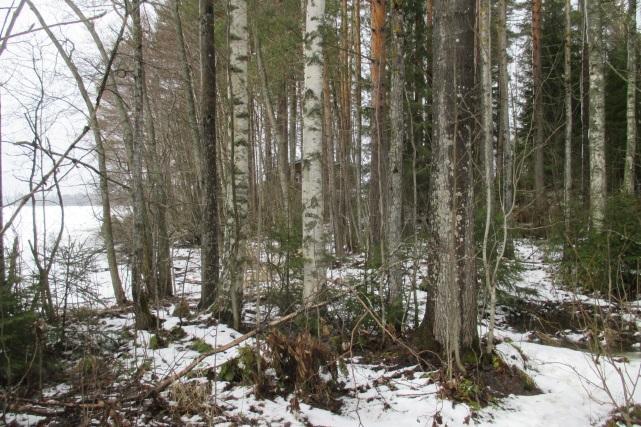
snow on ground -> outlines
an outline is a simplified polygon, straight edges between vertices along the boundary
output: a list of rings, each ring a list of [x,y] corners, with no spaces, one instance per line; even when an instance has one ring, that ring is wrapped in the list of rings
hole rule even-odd
[[[357,358],[346,360],[347,370],[338,377],[346,390],[340,411],[336,413],[301,403],[298,411],[292,409],[292,396],[258,400],[250,387],[229,384],[223,381],[213,381],[211,401],[223,408],[224,414],[214,419],[223,424],[233,416],[255,425],[374,426],[406,425],[429,426],[441,424],[451,426],[560,426],[564,427],[602,425],[615,404],[622,404],[626,393],[629,399],[641,403],[641,385],[637,386],[641,369],[640,353],[627,355],[629,360],[601,358],[598,362],[590,353],[528,342],[527,333],[518,333],[504,326],[496,330],[496,337],[504,341],[496,348],[507,363],[518,365],[529,374],[544,394],[529,396],[510,396],[481,410],[439,398],[439,385],[430,380],[430,375],[413,366],[401,368],[368,364]],[[200,353],[193,345],[195,339],[204,341],[212,347],[221,346],[240,336],[239,332],[204,315],[188,320],[173,316],[175,305],[155,307],[155,314],[163,321],[162,328],[168,332],[180,325],[187,335],[169,343],[166,348],[151,349],[152,335],[143,331],[134,331],[135,339],[123,342],[113,355],[116,360],[124,360],[129,372],[116,380],[126,383],[134,370],[146,365],[141,381],[148,384],[154,383],[188,365]],[[600,305],[608,303],[599,299],[572,293],[556,286],[552,267],[545,260],[542,250],[533,243],[522,240],[516,247],[517,254],[524,263],[525,270],[515,286],[522,296],[533,301],[572,302],[578,300],[587,303]],[[199,296],[199,255],[197,250],[186,248],[174,248],[174,275],[177,296],[187,299],[193,309]],[[95,243],[98,221],[94,215],[95,209],[85,207],[67,211],[66,224],[70,235],[87,237]],[[107,336],[122,337],[125,330],[133,331],[133,318],[130,314],[104,316],[97,327]],[[363,259],[356,259],[353,263],[330,270],[328,276],[332,282],[361,279]],[[218,370],[223,363],[239,354],[237,347],[203,360],[199,367]],[[112,294],[102,259],[96,275],[98,293],[104,298],[110,298]],[[66,384],[58,384],[45,389],[45,396],[71,400],[72,388]],[[6,420],[21,425],[36,425],[42,417],[8,414]],[[254,322],[258,304],[254,301],[245,306],[246,321]],[[186,425],[207,425],[203,416],[195,415],[181,418]],[[425,263],[415,265],[408,261],[407,270],[417,267],[417,283],[427,274]],[[420,306],[424,305],[425,293],[419,291]],[[182,381],[207,381],[204,377]],[[261,312],[262,318],[276,313]],[[255,345],[255,341],[250,339],[244,345]],[[21,217],[28,218],[28,212]]]
[[[549,262],[545,261],[546,254],[541,246],[532,241],[522,240],[515,243],[515,251],[516,255],[520,260],[524,270],[520,280],[515,283],[518,296],[531,301],[546,302],[572,303],[577,302],[604,307],[611,305],[608,301],[601,299],[579,294],[562,289],[556,282],[553,272],[554,266]],[[559,255],[553,254],[549,255],[554,260]]]

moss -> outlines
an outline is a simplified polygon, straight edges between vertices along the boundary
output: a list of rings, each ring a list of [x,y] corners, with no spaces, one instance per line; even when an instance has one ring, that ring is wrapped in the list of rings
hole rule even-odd
[[[166,348],[167,344],[166,340],[159,335],[155,333],[150,339],[149,344],[149,348],[153,350],[157,350],[161,348]]]
[[[196,351],[200,353],[206,353],[214,349],[213,348],[213,347],[202,339],[195,339],[189,346],[190,349]]]

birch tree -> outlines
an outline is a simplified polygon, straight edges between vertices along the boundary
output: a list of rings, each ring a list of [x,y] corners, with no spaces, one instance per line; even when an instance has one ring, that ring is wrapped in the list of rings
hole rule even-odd
[[[606,191],[605,136],[605,103],[604,80],[604,58],[602,26],[602,14],[600,1],[587,1],[589,60],[589,116],[590,172],[590,215],[592,227],[597,231],[602,229],[605,211]]]
[[[627,109],[626,113],[627,125],[627,139],[625,163],[623,187],[624,192],[630,194],[634,194],[635,188],[635,167],[636,145],[637,134],[636,117],[636,98],[637,52],[636,7],[636,0],[628,0],[628,29],[627,52]]]
[[[322,111],[321,96],[323,80],[322,71],[322,56],[320,27],[322,22],[325,10],[325,0],[308,0],[306,9],[305,44],[304,54],[305,58],[304,79],[303,144],[302,211],[303,234],[302,239],[304,263],[304,275],[303,298],[305,303],[309,303],[318,290],[325,273],[322,263],[324,247],[322,216],[323,212],[322,171],[321,159],[322,151]]]
[[[432,191],[431,219],[433,234],[434,255],[430,263],[432,284],[428,298],[428,306],[421,330],[423,339],[427,342],[436,342],[446,356],[449,372],[453,372],[454,362],[463,370],[460,360],[461,351],[469,350],[477,339],[477,294],[473,224],[472,145],[474,119],[470,108],[473,104],[474,55],[469,55],[474,48],[474,33],[475,11],[474,3],[467,0],[434,0],[433,54],[433,91],[434,109]]]
[[[207,309],[216,301],[218,289],[219,275],[219,258],[218,237],[219,231],[217,185],[217,163],[215,119],[216,115],[216,78],[214,36],[214,9],[213,0],[199,0],[200,32],[200,61],[201,83],[201,133],[203,153],[201,166],[202,170],[202,224],[201,247],[201,297],[199,305],[200,309]]]
[[[249,168],[248,159],[249,121],[247,76],[248,52],[247,6],[246,0],[232,0],[230,4],[231,17],[229,38],[230,54],[231,93],[233,110],[232,142],[231,151],[231,176],[230,182],[232,189],[228,192],[232,197],[232,205],[228,204],[227,221],[227,274],[231,296],[232,310],[235,328],[239,329],[244,281],[244,274],[247,258],[247,237],[248,193],[249,187],[248,172]]]
[[[481,127],[483,154],[484,176],[484,184],[486,196],[485,205],[485,224],[482,251],[482,256],[484,271],[484,280],[490,299],[490,325],[488,333],[487,352],[491,352],[493,348],[493,338],[495,315],[494,311],[496,303],[496,291],[495,284],[493,279],[489,249],[490,244],[489,240],[494,208],[494,187],[493,166],[494,162],[493,147],[493,130],[492,126],[493,108],[492,104],[491,53],[491,9],[489,0],[479,0],[479,38],[481,93]]]

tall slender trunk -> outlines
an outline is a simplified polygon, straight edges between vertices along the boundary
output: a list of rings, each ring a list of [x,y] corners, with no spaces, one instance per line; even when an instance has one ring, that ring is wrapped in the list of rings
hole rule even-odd
[[[637,134],[636,117],[636,103],[637,47],[636,12],[636,0],[629,0],[628,16],[627,65],[627,110],[626,114],[627,124],[627,139],[625,163],[623,186],[623,190],[629,194],[634,194],[635,190],[635,167],[636,145]]]
[[[500,178],[502,205],[506,232],[511,228],[512,220],[511,215],[514,204],[514,193],[516,185],[514,174],[514,142],[510,132],[509,84],[507,42],[507,0],[499,0],[497,11],[497,35],[499,102],[499,122],[497,174]],[[510,233],[505,237],[506,245],[504,253],[510,258],[513,254],[513,244]]]
[[[481,127],[483,154],[485,201],[485,223],[482,250],[484,281],[490,300],[489,308],[490,314],[486,352],[491,353],[493,349],[496,299],[496,288],[492,271],[493,269],[492,254],[489,241],[494,207],[494,171],[493,126],[492,84],[491,73],[492,69],[491,58],[492,47],[491,42],[491,13],[490,0],[479,0],[479,38],[481,93]]]
[[[154,320],[149,310],[149,304],[148,297],[150,289],[151,272],[145,262],[144,236],[146,219],[143,186],[142,155],[144,140],[143,126],[144,122],[144,107],[143,92],[144,76],[142,38],[142,29],[140,16],[141,0],[132,0],[131,4],[132,10],[132,34],[134,70],[133,107],[133,145],[132,182],[133,204],[133,219],[134,223],[132,239],[133,255],[131,275],[132,287],[132,294],[135,309],[136,327],[140,329],[149,329],[153,327]]]
[[[565,22],[564,45],[564,75],[565,97],[565,152],[564,175],[564,219],[566,232],[568,232],[570,227],[570,214],[572,183],[572,129],[573,125],[572,108],[571,54],[571,0],[565,0]]]
[[[605,103],[604,80],[604,59],[602,18],[601,3],[594,1],[588,1],[588,10],[589,62],[590,93],[590,116],[589,131],[590,153],[590,215],[592,227],[598,232],[602,229],[605,212],[606,191],[605,136]]]
[[[179,0],[173,0],[173,6],[172,10],[174,19],[176,38],[176,43],[178,51],[178,60],[181,65],[181,73],[183,90],[187,106],[188,121],[192,145],[193,147],[191,151],[194,157],[194,166],[196,170],[196,186],[198,189],[202,174],[201,165],[203,150],[200,134],[194,91],[194,87],[192,75],[189,65],[189,61],[187,55],[181,16],[180,15],[180,4]]]
[[[334,254],[338,257],[343,257],[343,238],[344,236],[339,217],[339,195],[336,194],[336,174],[335,137],[333,115],[329,79],[329,68],[326,61],[323,65],[323,86],[322,90],[323,116],[323,152],[322,163],[325,167],[323,180],[324,184],[323,190],[325,205],[325,210],[333,231],[334,243]]]
[[[231,56],[230,60],[231,80],[231,91],[233,110],[232,144],[231,153],[232,164],[230,168],[232,172],[231,180],[233,205],[228,208],[227,216],[229,248],[227,252],[229,286],[231,297],[234,326],[237,330],[240,326],[245,272],[248,260],[247,246],[248,226],[247,222],[249,181],[248,177],[249,163],[248,143],[249,139],[249,120],[247,74],[249,52],[247,20],[247,0],[232,0],[230,4],[231,11],[230,35],[229,40]]]
[[[532,0],[532,68],[534,93],[533,106],[533,128],[534,136],[533,140],[534,160],[534,191],[537,225],[542,225],[546,206],[544,182],[544,139],[543,116],[543,88],[541,54],[541,16],[542,0]]]
[[[288,156],[289,146],[289,140],[288,133],[289,129],[288,114],[288,89],[287,80],[282,83],[282,91],[278,97],[278,132],[280,135],[278,150],[278,159],[279,181],[280,183],[286,222],[289,216],[290,206],[289,208],[290,198],[289,190],[290,186],[290,180]]]
[[[472,143],[474,119],[469,109],[473,102],[474,76],[474,56],[469,54],[474,50],[474,32],[475,12],[474,3],[467,0],[434,0],[435,13],[433,39],[434,62],[433,89],[434,108],[433,153],[434,160],[431,197],[434,201],[431,206],[431,219],[433,232],[434,258],[430,263],[433,270],[428,304],[434,310],[427,310],[422,329],[424,341],[435,343],[447,357],[448,369],[452,373],[455,361],[461,369],[460,353],[471,348],[478,339],[477,330],[477,294],[473,221]]]
[[[343,240],[346,248],[351,251],[355,245],[355,231],[352,219],[354,214],[352,207],[353,188],[351,156],[352,146],[352,112],[350,58],[350,49],[348,9],[348,0],[341,0],[341,27],[340,80],[339,78],[340,88],[338,97],[340,102],[339,115],[340,120],[339,125],[340,133],[339,154],[338,158],[339,164],[339,186],[339,221],[342,229],[346,234]]]
[[[151,105],[149,90],[149,85],[145,82],[144,90],[145,114],[145,125],[150,147],[147,151],[147,172],[149,183],[151,187],[150,196],[150,210],[153,214],[150,223],[146,225],[147,241],[153,242],[154,251],[151,251],[154,277],[156,291],[155,295],[160,298],[173,295],[171,271],[172,271],[170,252],[171,248],[168,233],[167,208],[168,202],[166,183],[163,172],[164,168],[161,164],[161,157],[158,151],[158,144],[154,114]],[[155,79],[155,92],[159,93],[159,80]]]
[[[85,104],[88,113],[92,120],[92,130],[98,156],[99,182],[103,219],[102,234],[104,240],[110,276],[117,305],[125,304],[126,299],[119,273],[113,238],[113,230],[111,216],[111,206],[109,193],[108,174],[106,163],[106,156],[99,123],[95,113],[93,104],[77,68],[62,46],[44,22],[44,21],[36,9],[36,15],[45,29],[73,76]],[[66,0],[66,2],[86,25],[96,40],[98,37],[93,26],[72,0]],[[101,54],[103,61],[107,60],[106,52],[102,47]],[[111,77],[112,83],[116,80]]]
[[[580,0],[579,4],[581,8],[582,24],[581,80],[580,88],[581,92],[581,127],[582,131],[581,138],[581,189],[583,206],[587,208],[589,204],[590,189],[589,168],[590,170],[589,145],[590,93],[589,86],[590,88],[589,58],[588,25],[587,0]]]
[[[279,117],[277,120],[274,110],[272,97],[269,92],[265,67],[262,58],[262,52],[257,32],[258,31],[254,31],[254,40],[259,78],[269,127],[272,132],[268,132],[266,140],[268,145],[266,150],[269,166],[266,170],[268,173],[268,179],[271,178],[272,164],[271,147],[269,146],[272,135],[275,137],[278,150],[283,150],[286,154],[287,148],[287,132],[282,132],[287,129],[283,127]],[[279,167],[278,169],[281,195],[285,212],[289,212],[289,198],[287,165],[281,165],[279,160]]]
[[[369,195],[370,239],[374,253],[379,253],[379,246],[381,242],[383,221],[382,220],[383,212],[382,208],[385,204],[384,195],[382,191],[382,185],[385,181],[384,175],[385,165],[384,159],[386,146],[384,140],[384,95],[385,91],[383,85],[385,69],[385,28],[386,0],[371,0],[371,62],[372,100],[373,113],[371,124],[371,162]]]
[[[402,316],[402,292],[403,276],[401,247],[402,241],[403,179],[404,124],[404,88],[405,78],[403,46],[403,35],[404,27],[403,12],[399,4],[395,3],[392,9],[391,28],[392,41],[391,46],[392,50],[390,67],[391,77],[390,108],[390,123],[391,127],[388,172],[388,195],[386,237],[386,242],[384,246],[387,252],[386,260],[388,264],[390,279],[390,320],[399,327]]]
[[[199,0],[200,32],[201,102],[201,131],[203,151],[202,164],[203,177],[202,182],[202,227],[201,250],[201,297],[199,305],[201,309],[208,309],[217,299],[219,278],[219,251],[218,238],[219,232],[217,168],[216,135],[215,121],[216,109],[216,78],[214,36],[214,7],[213,0]]]
[[[325,271],[322,265],[324,248],[322,215],[323,209],[322,176],[321,154],[322,150],[322,106],[321,102],[322,82],[322,57],[320,25],[325,11],[325,0],[308,0],[307,4],[305,32],[305,72],[303,131],[303,166],[302,189],[302,206],[304,274],[303,291],[303,301],[309,303],[318,291],[321,284],[325,277]]]
[[[360,16],[361,6],[361,0],[354,0],[353,16],[354,22],[353,26],[354,40],[354,77],[355,85],[354,89],[355,109],[354,115],[355,125],[355,139],[356,187],[356,222],[357,238],[359,242],[359,246],[363,246],[363,231],[361,222],[363,217],[362,196],[362,104],[361,81],[362,66],[361,49],[361,21]]]

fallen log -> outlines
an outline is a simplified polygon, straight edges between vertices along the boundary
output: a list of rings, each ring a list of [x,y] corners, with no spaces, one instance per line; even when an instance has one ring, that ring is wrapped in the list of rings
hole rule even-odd
[[[311,310],[315,310],[325,306],[337,298],[335,297],[321,303],[304,307],[294,312],[280,318],[274,320],[251,331],[233,340],[226,344],[217,347],[207,352],[203,353],[196,358],[187,366],[162,380],[152,388],[142,395],[135,396],[126,400],[140,400],[148,398],[163,391],[173,383],[190,372],[205,359],[211,356],[225,351],[237,346],[243,342],[253,337],[263,331],[277,326],[292,320],[302,314]]]

